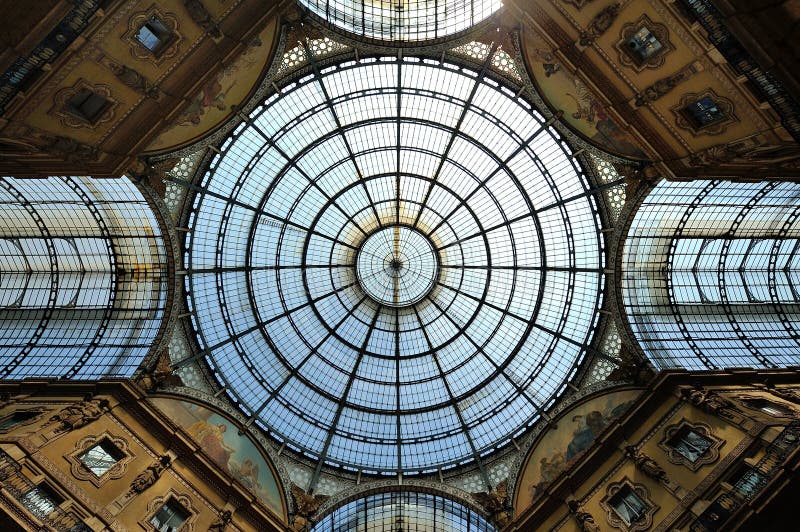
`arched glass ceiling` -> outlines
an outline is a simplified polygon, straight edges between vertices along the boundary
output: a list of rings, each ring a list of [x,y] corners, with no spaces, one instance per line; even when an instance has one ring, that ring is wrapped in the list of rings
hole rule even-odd
[[[502,6],[502,0],[305,0],[299,1],[315,14],[334,26],[360,37],[390,42],[411,42],[436,40],[459,33],[488,18]]]
[[[699,370],[732,367],[786,367],[800,364],[800,192],[800,184],[788,182],[737,182],[699,180],[690,182],[660,182],[637,211],[626,240],[623,261],[622,289],[632,329],[648,356],[660,368],[680,367]]]
[[[498,529],[488,522],[479,514],[460,504],[437,495],[415,492],[389,492],[371,495],[348,503],[323,518],[312,528],[312,532],[339,532],[352,531],[377,532],[414,531],[447,532],[494,532]]]
[[[55,377],[90,379],[131,376],[149,352],[161,327],[167,303],[167,253],[156,216],[139,190],[127,179],[94,179],[87,177],[52,176],[40,179],[0,178],[0,378]]]
[[[530,425],[563,389],[584,355],[600,307],[603,258],[593,193],[564,141],[535,110],[509,90],[469,69],[416,58],[370,58],[333,66],[289,86],[257,108],[223,145],[198,187],[192,215],[187,290],[203,353],[227,392],[251,418],[296,449],[325,462],[371,472],[426,471],[471,460],[503,444]]]

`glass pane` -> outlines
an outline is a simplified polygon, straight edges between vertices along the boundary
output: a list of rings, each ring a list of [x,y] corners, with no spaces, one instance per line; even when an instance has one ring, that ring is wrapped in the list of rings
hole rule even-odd
[[[121,452],[110,442],[106,440],[94,446],[80,456],[80,460],[89,470],[99,477],[110,469],[118,462],[121,457]]]

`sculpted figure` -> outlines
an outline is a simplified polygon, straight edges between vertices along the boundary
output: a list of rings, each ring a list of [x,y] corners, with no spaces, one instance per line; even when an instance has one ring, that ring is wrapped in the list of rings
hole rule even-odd
[[[634,446],[630,445],[625,448],[626,453],[635,463],[636,467],[648,476],[658,481],[667,482],[667,473],[660,467],[656,461],[647,455],[636,450]]]
[[[500,529],[510,522],[510,517],[508,505],[508,482],[505,480],[497,484],[496,488],[488,492],[480,492],[472,493],[473,497],[479,502],[490,515]]]
[[[158,479],[163,471],[169,466],[171,459],[167,456],[162,456],[159,461],[149,467],[135,478],[132,483],[129,491],[133,493],[141,493],[154,484]]]
[[[320,507],[330,497],[322,495],[314,495],[307,493],[303,489],[293,483],[291,486],[291,493],[295,503],[295,515],[292,521],[292,530],[296,532],[300,532],[307,529],[311,519]]]
[[[105,399],[92,399],[92,400],[75,403],[64,408],[59,412],[50,418],[49,422],[59,422],[64,430],[71,430],[85,426],[102,416],[108,410],[109,402]]]
[[[577,500],[572,500],[568,502],[569,510],[579,525],[583,532],[600,532],[600,528],[595,521],[591,514],[582,510]]]
[[[211,524],[209,528],[209,532],[220,532],[224,531],[227,526],[230,522],[232,518],[232,512],[229,510],[225,510],[219,514],[218,518],[215,522]]]

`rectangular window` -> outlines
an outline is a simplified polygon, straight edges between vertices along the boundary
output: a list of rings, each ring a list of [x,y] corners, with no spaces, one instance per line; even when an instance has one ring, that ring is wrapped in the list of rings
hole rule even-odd
[[[723,111],[719,109],[715,101],[710,96],[705,96],[684,108],[686,114],[696,127],[701,128],[709,125],[724,119],[725,115]]]
[[[0,431],[6,431],[21,423],[29,421],[39,415],[42,412],[27,410],[23,410],[19,411],[16,411],[0,419]]]
[[[152,518],[150,522],[158,532],[172,532],[177,531],[190,516],[190,512],[174,498],[170,498],[158,511]]]
[[[108,100],[88,89],[82,88],[67,101],[65,109],[70,113],[90,123],[94,123],[99,118],[109,105]]]
[[[153,16],[140,28],[135,37],[138,41],[155,55],[158,56],[163,50],[172,38],[172,33],[158,17]]]
[[[689,461],[693,463],[706,453],[712,444],[712,441],[689,427],[683,427],[669,440],[668,444]]]
[[[629,38],[626,44],[631,56],[637,61],[642,62],[658,53],[663,47],[662,43],[652,34],[646,26],[643,26]]]
[[[627,526],[637,522],[645,517],[649,507],[628,485],[625,485],[615,494],[608,501],[614,511]]]
[[[108,471],[125,456],[109,439],[104,439],[78,457],[85,467],[99,477]]]
[[[51,513],[64,501],[63,497],[59,496],[54,489],[44,482],[42,482],[25,493],[20,500],[25,507],[38,518],[44,519]]]

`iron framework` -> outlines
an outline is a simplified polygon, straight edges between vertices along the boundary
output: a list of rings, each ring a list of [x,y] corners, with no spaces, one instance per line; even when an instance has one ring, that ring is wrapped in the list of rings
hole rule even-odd
[[[800,187],[795,183],[777,181],[753,183],[700,180],[691,182],[661,182],[647,197],[632,222],[624,249],[622,287],[627,314],[634,332],[644,350],[659,368],[715,369],[729,367],[784,367],[800,363],[800,302],[798,290],[798,266],[800,262],[800,228],[796,224],[800,211]]]
[[[314,484],[323,463],[376,474],[425,473],[477,460],[526,430],[562,394],[588,350],[602,302],[604,252],[596,199],[603,191],[589,182],[567,143],[528,102],[485,75],[488,63],[479,71],[429,59],[372,57],[323,68],[287,85],[247,115],[221,147],[198,183],[180,182],[196,195],[190,213],[186,255],[188,304],[202,350],[182,363],[205,357],[223,389],[251,420],[294,449],[318,461]],[[420,300],[406,305],[384,305],[360,284],[354,263],[363,243],[376,232],[396,226],[418,233],[435,251],[439,267],[434,288]]]

